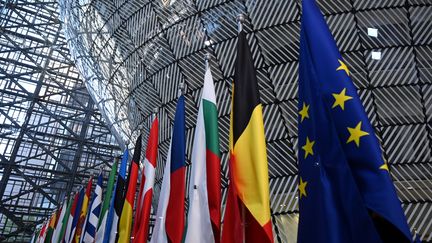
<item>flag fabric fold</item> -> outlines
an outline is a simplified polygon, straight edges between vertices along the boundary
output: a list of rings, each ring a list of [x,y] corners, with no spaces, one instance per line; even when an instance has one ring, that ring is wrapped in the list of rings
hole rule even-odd
[[[224,219],[224,229],[222,233],[222,242],[241,242],[244,240],[247,242],[273,242],[272,226],[270,216],[269,191],[268,166],[263,120],[262,107],[260,102],[256,72],[253,65],[252,55],[244,31],[239,32],[237,47],[237,58],[235,66],[235,73],[232,96],[231,113],[230,140],[230,159],[229,164],[230,172],[230,178],[229,191],[226,206],[226,211]],[[241,229],[240,233],[235,230]]]
[[[132,216],[133,213],[137,182],[139,169],[140,158],[141,154],[142,140],[141,134],[137,139],[135,146],[130,168],[128,178],[127,192],[126,192],[121,215],[119,222],[119,242],[130,242],[131,240]]]
[[[102,199],[103,174],[102,171],[101,171],[98,177],[97,182],[95,189],[94,194],[92,201],[90,205],[90,209],[88,213],[88,217],[86,221],[85,228],[83,228],[83,236],[81,242],[89,243],[93,243],[95,240],[96,231],[98,223],[98,221],[101,209]]]
[[[78,191],[73,198],[73,200],[71,197],[71,205],[69,208],[69,213],[67,217],[65,217],[64,224],[61,233],[59,237],[59,242],[63,242],[68,243],[70,238],[70,236],[72,229],[72,225],[75,212],[79,197],[79,195],[80,191]]]
[[[382,155],[380,146],[350,77],[350,71],[340,54],[326,23],[314,0],[303,0],[300,41],[299,86],[299,141],[298,145],[299,169],[299,206],[300,214],[298,232],[298,242],[411,242],[412,238],[402,209],[389,173],[388,166]]]
[[[43,225],[40,230],[39,233],[38,237],[36,242],[39,243],[44,243],[47,231],[48,223],[49,222],[44,222]]]
[[[153,120],[149,135],[144,163],[144,167],[142,171],[142,175],[140,185],[140,189],[137,201],[136,214],[133,230],[133,242],[146,242],[148,237],[149,222],[150,218],[152,198],[157,158],[158,134],[158,120],[156,115]]]
[[[86,221],[88,208],[88,203],[90,198],[93,178],[91,177],[88,182],[86,188],[82,202],[81,210],[80,211],[78,221],[76,226],[76,230],[75,237],[73,242],[76,243],[80,243],[83,232],[83,228]]]
[[[204,84],[198,114],[192,150],[191,163],[192,168],[191,173],[189,191],[189,205],[186,236],[185,242],[193,243],[220,242],[220,211],[221,195],[220,158],[219,141],[217,121],[217,115],[216,98],[213,80],[211,73],[210,66],[205,71]]]
[[[65,239],[64,237],[66,243],[72,243],[75,238],[76,227],[79,219],[81,209],[84,196],[84,188],[82,187],[76,195],[74,202],[72,206],[71,213],[68,223],[65,235]]]
[[[52,239],[52,237],[55,227],[55,223],[57,222],[57,218],[58,210],[56,210],[52,215],[50,218],[47,228],[46,236],[44,240],[45,243],[50,243]]]
[[[152,236],[151,242],[158,243],[163,243],[167,242],[174,243],[181,243],[183,238],[184,224],[185,168],[185,105],[184,96],[180,95],[177,105],[171,142],[166,161],[164,172],[163,180],[160,193],[155,225]]]
[[[69,200],[69,203],[66,197],[61,207],[61,209],[60,214],[58,218],[56,227],[53,233],[51,242],[56,243],[58,243],[63,228],[65,217],[66,216],[68,216],[70,208],[69,209],[72,200]]]
[[[95,242],[98,243],[102,243],[104,239],[105,232],[107,225],[108,211],[109,213],[110,204],[113,200],[112,199],[113,191],[114,189],[115,177],[117,170],[118,158],[116,158],[112,166],[111,170],[109,174],[107,186],[105,194],[103,198],[103,203],[101,209],[100,216],[98,220],[97,233],[96,231]]]
[[[104,243],[113,242],[117,242],[118,238],[118,222],[120,218],[125,196],[126,176],[126,172],[129,153],[128,148],[124,152],[120,166],[115,187],[115,191],[113,195],[113,201],[111,204],[107,220],[107,225],[105,230]]]

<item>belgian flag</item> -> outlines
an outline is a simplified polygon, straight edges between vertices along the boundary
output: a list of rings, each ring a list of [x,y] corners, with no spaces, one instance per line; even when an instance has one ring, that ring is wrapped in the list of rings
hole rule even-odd
[[[231,108],[230,141],[230,159],[229,163],[230,173],[230,182],[223,229],[222,242],[261,242],[273,242],[271,219],[270,217],[269,194],[268,167],[262,110],[262,106],[260,102],[257,80],[252,58],[251,52],[248,45],[245,32],[240,31],[237,47],[237,56]]]

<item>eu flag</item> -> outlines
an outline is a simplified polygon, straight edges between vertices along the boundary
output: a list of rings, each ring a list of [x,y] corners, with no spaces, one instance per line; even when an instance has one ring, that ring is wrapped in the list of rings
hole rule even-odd
[[[303,0],[300,45],[299,84],[299,143],[299,201],[300,213],[298,235],[298,242],[412,242],[412,237],[390,176],[387,164],[383,158],[379,143],[351,80],[349,69],[339,53],[334,40],[314,0]]]

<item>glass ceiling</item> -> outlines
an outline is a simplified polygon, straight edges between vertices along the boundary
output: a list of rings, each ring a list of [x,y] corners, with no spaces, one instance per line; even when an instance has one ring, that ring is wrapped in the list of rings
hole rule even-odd
[[[42,0],[38,1],[0,0],[0,7],[0,219],[0,241],[13,242],[22,242],[29,241],[36,225],[46,219],[67,196],[103,166],[108,170],[114,156],[118,155],[119,145],[105,124],[102,116],[82,81],[73,61],[69,58],[69,51],[62,29],[62,24],[58,18],[58,5],[56,1]]]

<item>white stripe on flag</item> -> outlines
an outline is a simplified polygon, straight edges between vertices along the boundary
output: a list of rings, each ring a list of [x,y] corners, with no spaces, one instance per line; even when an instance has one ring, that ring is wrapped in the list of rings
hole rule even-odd
[[[56,243],[59,241],[60,234],[63,223],[64,216],[65,216],[68,205],[68,201],[66,200],[65,200],[62,206],[62,210],[61,211],[60,216],[57,222],[58,222],[55,229],[53,233],[51,242]]]
[[[97,228],[99,214],[98,216],[95,211],[99,206],[99,212],[100,214],[100,208],[102,205],[102,190],[101,185],[97,184],[95,190],[95,194],[96,194],[95,198],[92,203],[88,221],[83,234],[82,242],[89,243],[93,243],[95,239],[95,232]]]
[[[103,216],[101,224],[98,230],[97,231],[95,239],[95,243],[101,243],[103,242],[106,226],[108,214],[109,210],[106,210],[105,214]],[[106,198],[105,200],[107,200]]]
[[[166,212],[168,204],[170,191],[170,177],[171,171],[170,173],[171,161],[171,151],[172,141],[171,141],[167,156],[164,172],[163,180],[159,197],[157,212],[155,220],[155,224],[151,240],[151,243],[164,243],[168,242],[167,237],[165,226],[166,216]]]
[[[205,77],[202,99],[201,99],[198,113],[191,158],[191,174],[189,190],[189,201],[190,205],[188,213],[186,237],[184,242],[193,243],[210,243],[214,242],[208,202],[207,181],[206,154],[206,135],[205,131],[203,99],[205,97],[209,97],[213,98],[214,94],[213,81],[211,76],[210,69],[207,69]]]

